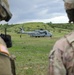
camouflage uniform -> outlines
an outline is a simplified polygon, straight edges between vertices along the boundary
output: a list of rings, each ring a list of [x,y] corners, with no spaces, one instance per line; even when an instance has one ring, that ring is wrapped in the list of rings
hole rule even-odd
[[[74,32],[71,33],[65,36],[56,42],[53,48],[50,53],[49,58],[49,70],[48,68],[49,72],[48,70],[48,75],[74,75]]]
[[[10,55],[8,50],[6,44],[2,38],[0,36],[0,75],[13,75],[12,68],[11,69],[12,65],[11,67]],[[12,14],[10,13],[9,9],[9,5],[7,0],[0,0],[0,21],[5,20],[5,21],[9,21],[11,17]]]

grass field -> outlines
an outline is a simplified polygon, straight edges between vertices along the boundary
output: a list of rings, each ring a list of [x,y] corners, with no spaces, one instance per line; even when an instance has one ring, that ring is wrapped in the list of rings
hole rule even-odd
[[[52,48],[53,45],[57,39],[58,39],[67,33],[69,32],[64,31],[66,32],[57,33],[59,32],[53,32],[53,37],[52,38],[48,37],[42,37],[38,38],[30,37],[29,35],[23,34],[21,38],[20,39],[20,34],[12,33],[10,33],[12,37],[13,47],[11,48],[9,48],[10,53],[15,55],[16,57],[16,62],[15,60],[16,64],[16,71],[17,75],[47,75],[48,65],[49,61],[48,60],[49,53]]]

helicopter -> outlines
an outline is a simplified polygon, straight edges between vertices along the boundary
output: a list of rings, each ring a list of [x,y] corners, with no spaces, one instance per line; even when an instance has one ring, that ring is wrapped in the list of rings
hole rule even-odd
[[[36,30],[32,31],[24,31],[24,29],[22,28],[20,28],[20,32],[19,33],[23,34],[27,34],[31,36],[29,37],[52,37],[52,33],[47,30],[41,29]]]

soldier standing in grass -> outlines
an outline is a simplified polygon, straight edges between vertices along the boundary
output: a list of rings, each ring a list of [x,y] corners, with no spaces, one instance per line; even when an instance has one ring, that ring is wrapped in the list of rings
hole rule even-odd
[[[48,75],[74,75],[74,32],[69,33],[68,35],[66,35],[57,41],[54,46],[50,53],[49,58],[49,62]],[[69,19],[69,23],[74,22],[74,0],[64,0],[65,2],[65,6],[67,14]]]
[[[14,62],[14,61],[12,61],[14,58],[12,58],[12,56],[10,56],[10,54],[8,50],[7,47],[10,47],[10,44],[8,43],[9,41],[8,40],[11,40],[9,38],[8,39],[6,35],[0,35],[0,75],[16,75],[15,73],[12,72],[16,72],[12,69],[14,67],[15,70],[15,67],[13,66],[15,64],[13,63],[13,65],[11,65],[11,62]],[[11,19],[12,15],[9,9],[9,5],[7,0],[0,0],[0,21],[4,20],[8,22]],[[11,60],[11,61],[10,61]]]

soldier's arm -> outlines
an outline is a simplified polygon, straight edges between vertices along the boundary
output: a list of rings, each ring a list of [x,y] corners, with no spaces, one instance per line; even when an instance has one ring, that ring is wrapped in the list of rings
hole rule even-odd
[[[48,67],[49,72],[48,70],[48,75],[66,75],[66,70],[64,66],[62,58],[63,58],[62,55],[63,53],[59,46],[60,43],[56,43],[53,49],[50,53],[49,58],[49,69]]]

